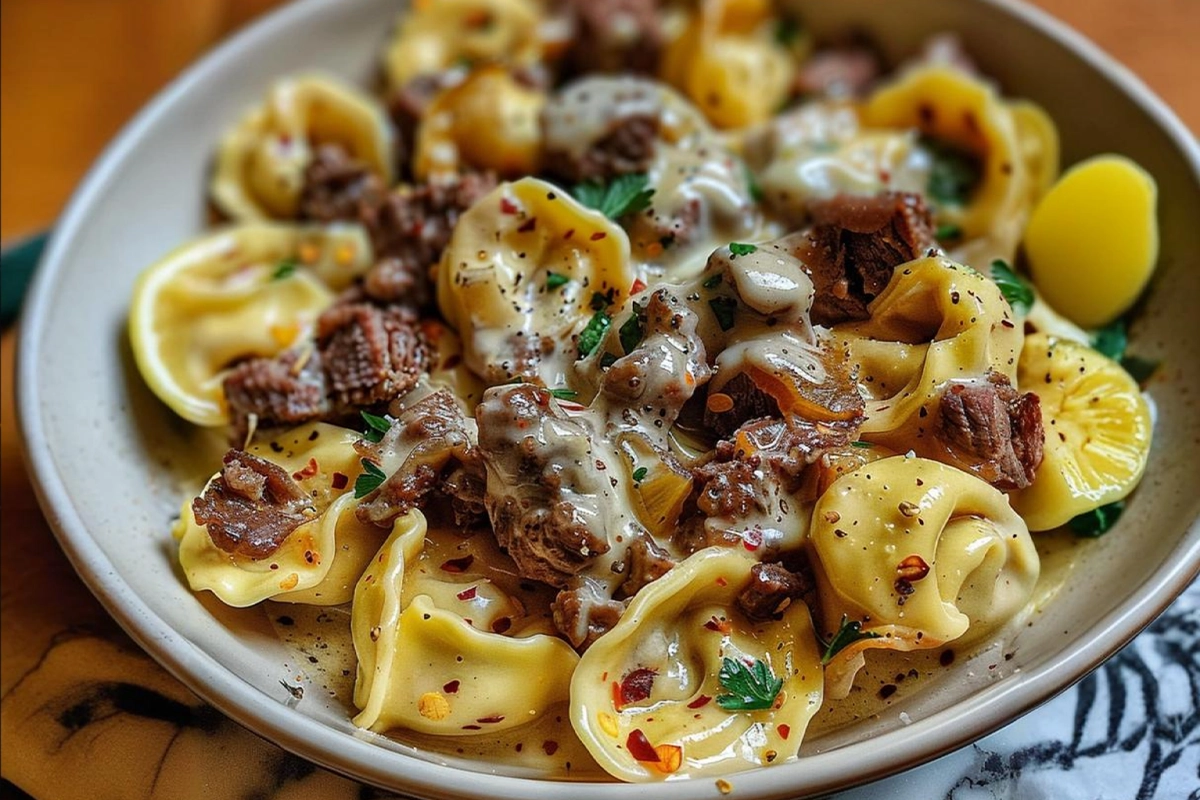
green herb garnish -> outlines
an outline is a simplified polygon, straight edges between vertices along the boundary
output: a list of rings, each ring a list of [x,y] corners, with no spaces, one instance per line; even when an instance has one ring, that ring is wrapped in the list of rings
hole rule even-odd
[[[602,309],[595,312],[578,338],[578,350],[580,358],[588,357],[599,346],[611,324],[611,319]]]
[[[357,477],[354,487],[355,498],[359,499],[369,494],[378,488],[388,477],[377,464],[364,458],[361,462],[364,472]]]
[[[598,311],[607,307],[612,303],[611,297],[607,294],[599,292],[593,292],[589,303],[592,310]]]
[[[774,38],[776,43],[784,47],[789,47],[795,43],[799,36],[802,30],[800,25],[796,20],[789,18],[782,18],[776,24],[774,30]]]
[[[996,259],[991,262],[991,279],[996,283],[1005,299],[1016,314],[1023,316],[1027,315],[1034,301],[1034,295],[1031,286],[1022,278],[1013,271],[1006,262],[1000,259]]]
[[[758,248],[753,244],[739,243],[730,243],[729,247],[732,255],[735,256],[743,256],[751,254],[757,251]]]
[[[1125,501],[1116,501],[1072,518],[1068,524],[1072,531],[1079,536],[1093,538],[1099,537],[1108,531],[1118,520],[1125,508]]]
[[[284,259],[278,263],[272,275],[272,280],[281,280],[289,277],[294,274],[299,265],[294,259]]]
[[[822,642],[825,646],[825,650],[821,660],[821,665],[826,665],[844,648],[857,641],[867,639],[879,638],[880,634],[873,632],[861,632],[861,622],[857,620],[850,621],[847,616],[843,614],[838,630],[833,636],[828,643]]]
[[[943,223],[938,225],[935,234],[936,239],[940,241],[958,240],[962,238],[963,232],[959,225],[951,223]]]
[[[709,301],[709,305],[713,312],[722,331],[728,331],[734,326],[734,315],[737,304],[737,300],[724,296],[714,298]]]
[[[577,184],[572,193],[581,204],[599,211],[609,218],[615,220],[623,216],[644,210],[650,206],[650,200],[655,190],[648,187],[648,175],[638,173],[619,176],[606,185],[593,180]]]
[[[760,710],[771,708],[783,685],[783,680],[775,676],[767,663],[756,659],[751,667],[739,660],[725,657],[718,674],[720,685],[730,693],[716,697],[717,704],[726,711]]]
[[[546,286],[548,290],[555,290],[568,283],[570,279],[568,276],[554,272],[549,272],[547,276]]]
[[[1126,355],[1120,361],[1121,365],[1134,379],[1140,385],[1146,383],[1162,363],[1153,359],[1149,359],[1134,355]]]
[[[930,154],[932,162],[927,187],[927,194],[938,204],[944,206],[964,206],[981,178],[981,161],[973,154],[931,137],[922,137],[921,146]]]
[[[756,203],[761,203],[764,198],[764,193],[755,175],[748,165],[743,162],[743,171],[748,193],[752,201]]]
[[[639,467],[632,472],[632,477],[635,482],[639,482],[643,480],[648,473],[648,468],[644,467]]]
[[[706,279],[702,284],[704,289],[710,290],[720,286],[723,280],[723,275],[719,273]]]
[[[633,314],[619,329],[619,338],[625,354],[630,354],[641,343],[644,333],[642,318],[643,308],[636,303],[632,303]]]
[[[365,411],[360,411],[360,415],[368,427],[364,432],[363,437],[372,442],[376,443],[380,442],[391,426],[390,421],[384,417],[378,416]]]
[[[1126,326],[1123,320],[1119,319],[1106,326],[1095,331],[1092,336],[1091,344],[1093,348],[1111,359],[1119,361],[1123,358],[1128,344],[1128,339]]]
[[[852,446],[858,448],[870,448],[873,446],[870,442],[859,440],[857,440],[851,443]]]
[[[578,395],[577,391],[565,388],[553,388],[548,390],[551,395],[557,399],[562,400],[574,400]]]

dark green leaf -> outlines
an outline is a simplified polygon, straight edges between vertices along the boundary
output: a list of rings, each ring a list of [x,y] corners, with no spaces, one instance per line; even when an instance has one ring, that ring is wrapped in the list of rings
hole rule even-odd
[[[960,226],[950,223],[943,223],[938,225],[935,235],[939,241],[943,241],[956,240],[962,238],[962,230]]]
[[[632,477],[635,482],[639,482],[645,478],[648,473],[648,468],[644,467],[639,467],[632,472]]]
[[[973,154],[931,137],[922,137],[921,146],[930,154],[932,162],[927,187],[927,193],[934,202],[943,206],[964,206],[981,178],[981,161]]]
[[[825,650],[821,660],[822,665],[826,665],[843,649],[856,641],[865,639],[880,638],[878,633],[861,631],[861,624],[858,620],[850,621],[847,616],[843,614],[838,630],[828,643],[822,642],[825,646]]]
[[[723,281],[723,274],[719,273],[706,279],[702,284],[703,288],[710,290],[715,288],[721,285]]]
[[[605,308],[610,305],[612,301],[611,297],[604,293],[598,292],[593,292],[590,302],[591,310],[598,311]]]
[[[355,498],[359,499],[369,494],[380,486],[388,477],[377,464],[367,459],[361,459],[361,463],[364,470],[357,478],[354,486]]]
[[[602,310],[597,310],[578,337],[578,351],[581,358],[588,356],[597,348],[611,324],[611,318]]]
[[[644,174],[628,174],[619,176],[607,185],[594,181],[587,181],[577,185],[572,193],[581,204],[599,211],[611,219],[616,220],[623,216],[644,210],[650,206],[650,200],[655,190],[647,187],[649,178]]]
[[[757,251],[758,248],[753,244],[739,243],[730,243],[729,247],[733,256],[743,256],[751,254]]]
[[[1117,522],[1125,507],[1125,501],[1116,501],[1072,518],[1068,523],[1070,528],[1079,536],[1093,538],[1103,535]]]
[[[360,411],[360,415],[368,427],[364,433],[364,438],[372,442],[379,443],[391,426],[390,421],[384,417],[378,416],[365,411]]]
[[[1158,361],[1153,359],[1149,359],[1134,355],[1126,355],[1120,362],[1122,366],[1134,379],[1139,384],[1145,384],[1153,374],[1162,364]]]
[[[284,259],[278,263],[272,275],[272,280],[282,280],[294,274],[299,265],[294,259]]]
[[[578,396],[578,392],[574,390],[563,388],[553,388],[548,390],[551,395],[557,399],[562,400],[573,400]]]
[[[1128,344],[1126,325],[1122,319],[1118,319],[1108,325],[1095,331],[1092,336],[1092,347],[1111,359],[1120,361],[1124,355]]]
[[[709,301],[709,305],[713,312],[722,331],[728,331],[734,326],[734,316],[737,303],[735,299],[724,296],[714,298]]]
[[[791,18],[782,18],[776,23],[774,31],[774,38],[777,43],[784,47],[790,47],[798,38],[802,29],[799,23],[795,20]]]
[[[548,290],[554,290],[559,288],[569,282],[569,276],[554,272],[549,272],[547,278],[546,285]]]
[[[755,175],[748,165],[743,162],[743,167],[744,175],[747,186],[747,191],[752,201],[756,203],[761,203],[764,198],[764,193]]]
[[[859,440],[857,440],[851,443],[853,447],[860,448],[870,448],[873,446],[870,442]]]
[[[1031,286],[1022,278],[1013,271],[1006,262],[1000,259],[994,259],[991,264],[991,276],[1005,298],[1016,314],[1023,316],[1027,315],[1034,301],[1034,295]]]
[[[633,314],[619,329],[619,337],[625,354],[630,354],[641,343],[644,333],[642,318],[643,309],[636,303],[632,304]]]
[[[729,711],[770,709],[783,686],[783,680],[775,676],[765,661],[757,660],[750,666],[739,660],[725,657],[718,675],[720,685],[730,693],[716,697],[717,704],[723,709]]]

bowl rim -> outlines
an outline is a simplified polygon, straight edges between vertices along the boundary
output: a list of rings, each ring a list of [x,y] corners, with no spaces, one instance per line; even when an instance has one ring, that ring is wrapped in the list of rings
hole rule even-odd
[[[551,781],[474,772],[396,752],[385,753],[368,738],[353,737],[270,699],[168,625],[115,570],[75,508],[49,451],[37,392],[38,348],[50,305],[53,287],[69,246],[97,200],[149,129],[219,63],[246,58],[260,42],[304,17],[338,13],[339,0],[303,0],[274,10],[229,38],[182,72],[141,109],[102,153],[74,193],[53,234],[23,309],[16,355],[16,409],[25,465],[46,520],[77,574],[128,635],[171,674],[228,717],[291,752],[331,770],[374,784],[436,797],[476,795],[481,780],[487,780],[489,796],[522,800],[568,789],[573,797],[681,799],[713,786],[702,779],[649,784]],[[1090,627],[1081,647],[980,690],[973,703],[959,703],[871,740],[871,758],[849,761],[861,748],[839,748],[803,758],[803,785],[779,779],[798,771],[796,762],[769,770],[753,770],[729,776],[742,797],[768,797],[798,790],[815,794],[862,784],[922,764],[989,734],[1064,691],[1118,651],[1168,607],[1200,573],[1200,536],[1187,545],[1187,535],[1139,592]],[[1042,10],[1017,0],[977,0],[1060,43],[1141,108],[1165,134],[1190,165],[1194,180],[1200,185],[1200,144],[1167,105],[1134,74],[1077,31]],[[1200,526],[1194,519],[1185,534]]]

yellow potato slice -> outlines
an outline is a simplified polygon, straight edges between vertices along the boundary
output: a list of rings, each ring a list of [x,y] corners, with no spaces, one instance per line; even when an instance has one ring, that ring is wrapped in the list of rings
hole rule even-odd
[[[1027,336],[1019,363],[1018,380],[1021,388],[1038,394],[1046,436],[1043,459],[1032,485],[1011,495],[1012,506],[1024,518],[1031,531],[1049,530],[1064,524],[1074,517],[1127,496],[1143,475],[1153,435],[1150,410],[1133,378],[1118,364],[1088,346],[1038,333]]]
[[[1147,283],[1157,259],[1159,238],[1156,214],[1157,189],[1153,177],[1134,162],[1120,155],[1101,155],[1078,164],[1062,176],[1036,208],[1025,231],[1023,242],[1033,280],[1048,302],[1078,324],[1088,328],[1102,326],[1124,312],[1135,302]]]

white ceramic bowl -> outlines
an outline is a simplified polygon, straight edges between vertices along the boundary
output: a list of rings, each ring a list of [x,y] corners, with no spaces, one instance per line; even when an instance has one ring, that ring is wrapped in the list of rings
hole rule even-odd
[[[142,268],[204,227],[204,182],[218,135],[279,75],[314,66],[366,82],[399,5],[395,0],[312,0],[282,9],[228,42],[176,80],[128,126],[90,173],[60,223],[26,305],[19,351],[18,400],[28,459],[47,516],[79,574],[135,640],[202,697],[250,729],[315,762],[375,784],[433,797],[486,794],[498,798],[675,798],[716,795],[713,781],[681,781],[645,786],[605,783],[554,783],[494,765],[424,753],[352,727],[347,709],[312,691],[297,705],[279,683],[300,668],[274,634],[262,610],[234,611],[190,592],[178,573],[168,528],[181,500],[165,451],[188,446],[187,427],[154,399],[135,373],[124,331],[133,280]],[[798,3],[807,22],[820,33],[855,24],[874,35],[895,59],[913,52],[927,33],[958,30],[972,55],[1012,95],[1029,97],[1046,107],[1060,127],[1065,165],[1099,151],[1129,154],[1154,174],[1159,184],[1162,257],[1144,312],[1132,330],[1135,352],[1164,360],[1166,367],[1150,389],[1157,411],[1156,439],[1145,480],[1116,529],[1086,547],[1065,589],[1007,647],[1016,655],[990,671],[985,664],[961,659],[930,687],[835,735],[807,742],[800,761],[732,777],[738,798],[802,795],[866,781],[927,760],[986,734],[1066,688],[1126,643],[1193,580],[1200,564],[1200,410],[1200,313],[1200,148],[1186,129],[1142,84],[1076,34],[1035,10],[998,0],[846,0]]]

